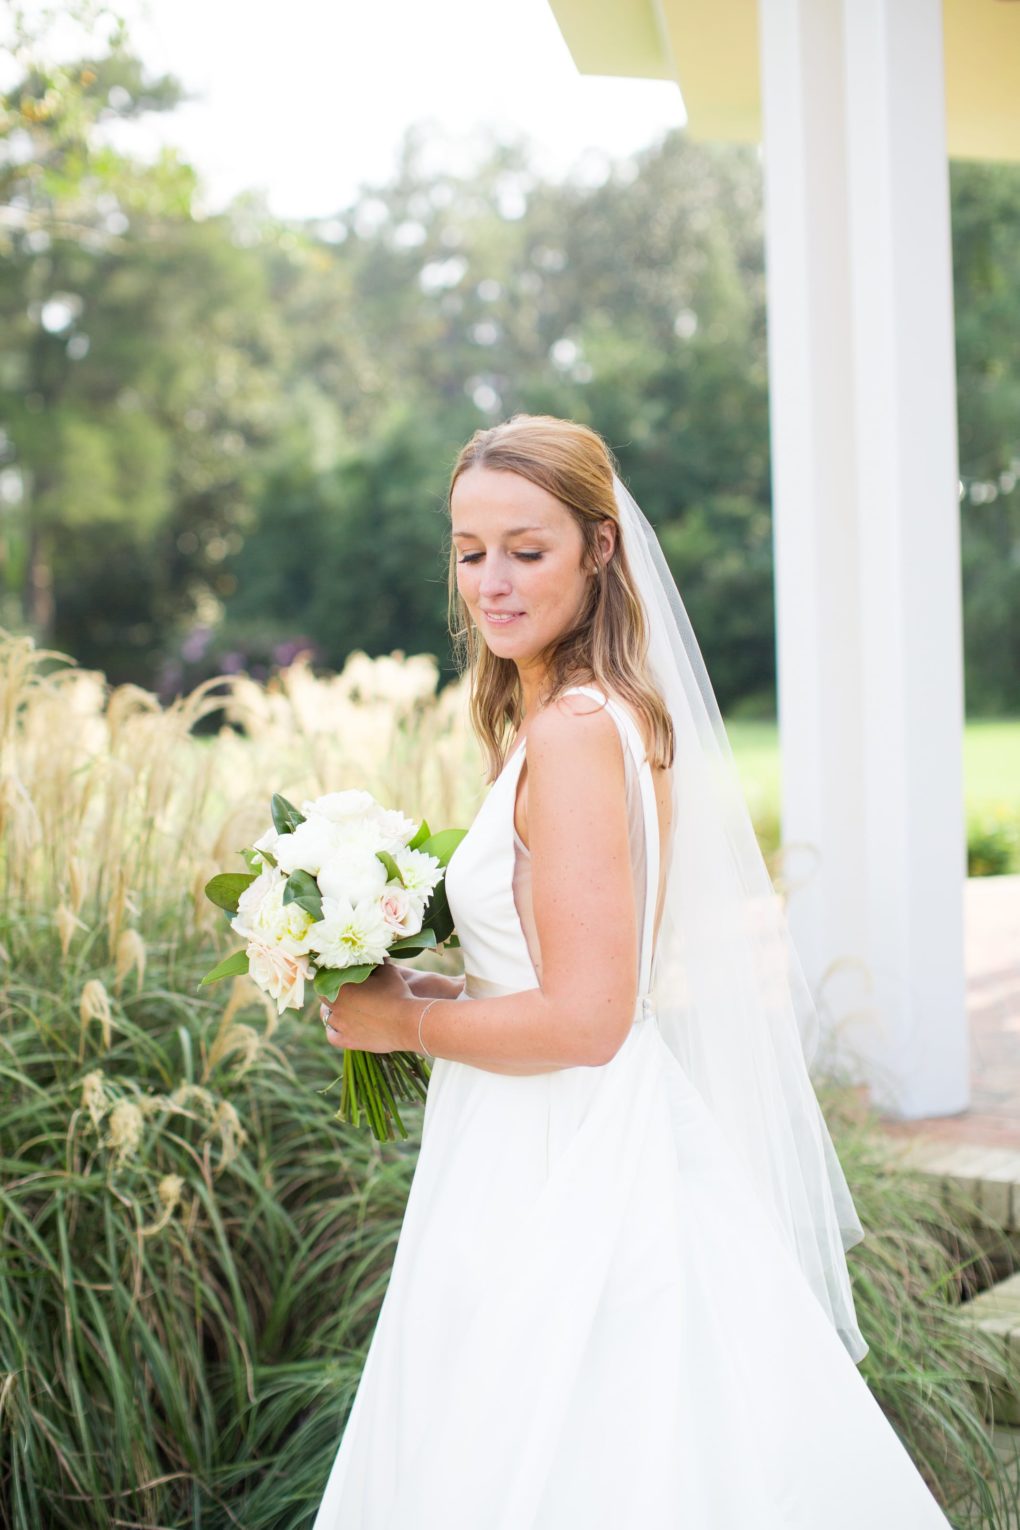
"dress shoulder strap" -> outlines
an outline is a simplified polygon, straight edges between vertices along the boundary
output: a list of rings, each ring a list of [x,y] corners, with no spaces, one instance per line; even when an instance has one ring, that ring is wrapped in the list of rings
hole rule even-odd
[[[658,892],[660,855],[658,810],[650,764],[637,725],[626,708],[595,686],[579,684],[567,687],[563,694],[581,692],[604,702],[620,729],[634,759],[642,801],[645,844],[646,881],[639,984],[639,999],[650,998],[653,967],[652,937]]]

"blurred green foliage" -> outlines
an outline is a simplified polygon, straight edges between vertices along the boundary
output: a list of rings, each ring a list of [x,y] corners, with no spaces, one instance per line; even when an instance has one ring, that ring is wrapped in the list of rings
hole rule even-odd
[[[151,166],[109,147],[110,122],[174,110],[184,95],[174,78],[148,79],[122,31],[88,59],[43,69],[29,36],[20,44],[21,81],[0,99],[0,184],[6,211],[0,234],[0,623],[168,698],[215,671],[246,668],[259,677],[303,648],[332,669],[353,649],[434,653],[452,675],[446,628],[446,482],[457,450],[476,427],[523,409],[570,415],[603,431],[663,541],[725,710],[751,719],[775,714],[774,635],[761,178],[753,148],[692,143],[678,131],[638,155],[607,163],[603,181],[554,183],[519,145],[494,142],[473,174],[433,171],[425,129],[409,129],[395,173],[330,218],[282,223],[252,194],[207,217],[194,170],[168,150]],[[1020,270],[1013,256],[1020,227],[1020,167],[952,165],[968,714],[1016,714],[1020,705],[1020,346]]]

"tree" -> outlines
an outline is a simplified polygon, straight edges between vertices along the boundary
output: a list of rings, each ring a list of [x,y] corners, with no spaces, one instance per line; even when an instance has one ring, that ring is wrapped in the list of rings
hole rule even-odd
[[[961,514],[967,710],[972,715],[1020,712],[1020,427],[1020,273],[1015,256],[1020,225],[1020,166],[959,162],[951,166],[959,443],[962,486]]]
[[[170,76],[148,81],[119,29],[107,55],[56,67],[38,61],[39,35],[19,38],[23,80],[3,98],[3,131],[12,145],[4,175],[6,257],[0,266],[0,314],[6,321],[0,380],[0,414],[5,452],[17,484],[2,543],[9,625],[26,625],[42,643],[60,645],[119,679],[153,680],[164,634],[214,606],[223,563],[250,505],[254,454],[276,428],[271,370],[283,341],[268,294],[269,271],[262,254],[238,241],[230,218],[199,218],[192,205],[198,182],[193,169],[165,151],[154,165],[137,163],[102,143],[103,123],[176,107],[183,92]]]

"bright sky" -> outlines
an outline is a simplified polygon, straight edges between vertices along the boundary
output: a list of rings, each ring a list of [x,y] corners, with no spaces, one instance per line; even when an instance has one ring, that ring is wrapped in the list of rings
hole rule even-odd
[[[443,164],[458,168],[476,157],[482,123],[501,136],[525,136],[537,146],[544,171],[558,177],[575,168],[597,180],[607,153],[618,157],[650,143],[686,118],[676,83],[579,75],[546,0],[287,0],[286,5],[250,0],[112,0],[129,20],[135,45],[151,69],[173,72],[198,99],[161,122],[157,115],[115,140],[148,158],[160,141],[177,145],[201,173],[207,188],[207,211],[216,210],[241,189],[263,187],[273,212],[282,216],[327,216],[348,203],[361,183],[387,179],[403,129],[412,122],[434,121],[441,130]]]

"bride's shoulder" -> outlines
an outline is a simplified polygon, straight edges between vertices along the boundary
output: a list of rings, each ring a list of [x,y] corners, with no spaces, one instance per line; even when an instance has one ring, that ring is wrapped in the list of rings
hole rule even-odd
[[[636,713],[628,702],[602,686],[591,683],[581,690],[570,688],[562,692],[549,706],[560,709],[568,716],[591,716],[597,713],[606,719],[602,729],[604,737],[611,740],[614,735],[619,736],[620,730],[610,708],[605,705],[606,700],[613,702],[618,714],[622,714],[634,724],[644,749],[648,750],[647,728],[645,720]]]
[[[567,689],[545,704],[533,719],[529,731],[529,746],[534,757],[535,748],[570,757],[576,766],[579,757],[578,751],[586,754],[589,750],[607,755],[618,752],[621,732],[617,719],[605,704],[607,697],[628,711],[626,707],[602,688],[594,686],[586,690]]]
[[[532,721],[529,731],[529,742],[536,739],[552,744],[577,741],[586,736],[610,738],[616,731],[616,724],[604,702],[605,692],[598,687],[598,694],[568,688],[543,704]]]

